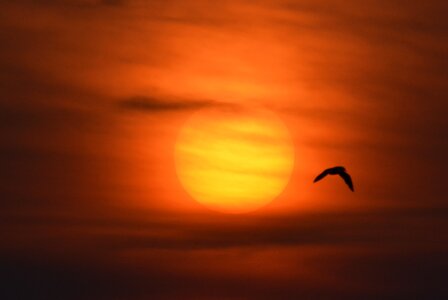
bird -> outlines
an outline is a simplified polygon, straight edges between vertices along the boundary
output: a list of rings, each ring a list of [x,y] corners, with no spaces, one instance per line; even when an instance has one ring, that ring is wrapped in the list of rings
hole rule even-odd
[[[351,178],[349,174],[346,171],[345,167],[340,166],[336,166],[336,167],[329,168],[325,170],[316,177],[313,182],[315,183],[315,182],[319,181],[328,175],[337,175],[341,176],[345,183],[347,184],[351,191],[354,191],[353,183]]]

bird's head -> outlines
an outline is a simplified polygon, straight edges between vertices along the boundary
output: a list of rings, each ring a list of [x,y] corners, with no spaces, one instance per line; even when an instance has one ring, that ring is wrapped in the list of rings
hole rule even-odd
[[[345,167],[341,166],[337,166],[333,168],[336,169],[340,170],[344,172],[346,171]]]

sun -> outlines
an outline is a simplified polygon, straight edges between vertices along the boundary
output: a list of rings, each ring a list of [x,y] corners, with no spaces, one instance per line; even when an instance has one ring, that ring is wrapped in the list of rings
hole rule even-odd
[[[292,139],[286,126],[275,114],[265,109],[229,106],[218,106],[218,107],[203,109],[195,113],[189,118],[181,129],[175,147],[175,160],[177,175],[183,187],[195,200],[209,208],[217,211],[229,213],[244,213],[253,211],[266,205],[278,196],[284,189],[289,181],[294,165],[294,149]]]

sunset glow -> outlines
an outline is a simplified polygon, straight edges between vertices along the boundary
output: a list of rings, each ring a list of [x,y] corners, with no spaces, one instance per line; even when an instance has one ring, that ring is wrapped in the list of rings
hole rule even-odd
[[[447,199],[448,141],[448,0],[223,0],[0,0],[0,256],[1,300],[302,300],[355,300],[448,299],[448,203]],[[335,166],[343,166],[354,181],[354,193],[341,178],[342,168],[330,169],[322,180],[312,183],[322,171]]]

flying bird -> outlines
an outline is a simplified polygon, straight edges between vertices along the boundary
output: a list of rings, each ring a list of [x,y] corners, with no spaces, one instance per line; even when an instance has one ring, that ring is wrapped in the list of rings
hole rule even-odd
[[[341,176],[344,181],[353,192],[354,190],[353,183],[351,178],[349,174],[346,171],[344,167],[340,166],[336,166],[336,167],[326,169],[314,179],[314,183],[324,178],[325,176],[330,175],[337,175]]]

